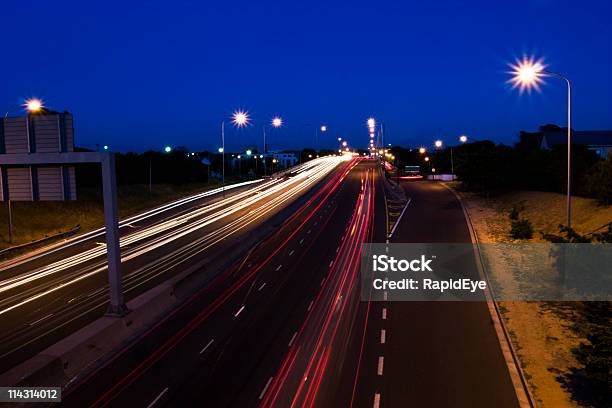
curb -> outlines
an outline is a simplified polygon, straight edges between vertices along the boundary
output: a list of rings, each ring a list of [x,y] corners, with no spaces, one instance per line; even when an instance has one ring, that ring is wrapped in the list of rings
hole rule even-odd
[[[496,300],[493,293],[490,291],[485,292],[487,299],[487,304],[491,318],[493,322],[504,358],[521,408],[533,408],[537,407],[536,401],[530,390],[515,349],[514,348],[508,331],[505,325]],[[463,200],[456,191],[443,182],[440,184],[453,193],[459,202],[467,222],[477,261],[477,267],[482,278],[487,282],[487,286],[490,288],[488,275],[484,266],[479,240],[472,224],[471,218],[464,204]]]

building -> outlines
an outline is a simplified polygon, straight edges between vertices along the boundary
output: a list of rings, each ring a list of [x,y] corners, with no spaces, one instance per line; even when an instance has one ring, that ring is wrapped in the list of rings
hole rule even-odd
[[[521,143],[528,146],[536,146],[542,149],[550,149],[556,145],[567,145],[567,128],[559,127],[555,125],[546,125],[540,127],[539,132],[521,132]],[[612,130],[594,131],[582,131],[572,130],[571,138],[572,144],[581,144],[586,146],[590,150],[594,151],[599,158],[606,159],[612,152]]]
[[[9,117],[0,119],[0,154],[48,153],[67,152],[74,152],[74,141],[73,118],[71,114],[65,113],[46,112],[39,114],[32,114],[25,117]],[[75,170],[73,166],[43,165],[34,166],[0,166],[0,200],[24,201],[55,200],[76,200],[76,193]]]
[[[281,152],[272,152],[272,156],[277,162],[278,166],[283,168],[287,168],[297,165],[299,160],[295,152],[285,151]]]

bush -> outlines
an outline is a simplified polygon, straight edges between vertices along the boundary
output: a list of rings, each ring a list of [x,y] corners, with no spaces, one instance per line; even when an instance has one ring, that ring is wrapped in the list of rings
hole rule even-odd
[[[533,227],[530,221],[526,219],[522,219],[513,221],[512,220],[512,224],[510,235],[511,233],[512,238],[517,239],[528,239],[532,238],[533,234]]]
[[[589,171],[583,180],[584,190],[587,194],[598,200],[601,204],[608,205],[612,203],[612,157],[609,157],[607,160],[596,163]]]
[[[519,204],[514,204],[510,212],[509,217],[511,220],[515,221],[519,220],[520,213],[524,210],[524,205],[521,203],[517,203]]]

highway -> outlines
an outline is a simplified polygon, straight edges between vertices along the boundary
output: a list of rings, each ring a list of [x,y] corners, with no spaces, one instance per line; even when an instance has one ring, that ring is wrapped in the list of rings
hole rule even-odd
[[[361,243],[372,234],[377,172],[374,161],[354,161],[347,170],[338,171],[333,178],[289,218],[274,235],[259,245],[225,274],[195,295],[180,309],[139,338],[99,370],[80,380],[65,394],[64,406],[123,406],[135,404],[139,406],[256,406],[263,403],[269,405],[300,388],[298,399],[306,402],[314,399],[332,349],[348,340],[358,303],[352,295],[357,289],[358,263]],[[316,379],[309,388],[300,387],[298,368],[308,367]],[[277,374],[281,366],[290,372]],[[343,353],[336,353],[334,359],[343,357]]]
[[[364,319],[356,324],[361,326],[359,339],[355,339],[350,352],[360,356],[356,376],[354,367],[347,367],[343,372],[342,377],[357,378],[353,385],[347,384],[321,406],[388,407],[518,407],[518,402],[487,306],[486,302],[366,302]],[[389,243],[471,243],[467,222],[459,202],[453,193],[437,182],[400,181],[409,203]],[[459,269],[476,271],[475,267],[455,266]]]
[[[213,279],[219,266],[243,254],[256,244],[259,236],[273,230],[311,195],[318,191],[315,187],[335,174],[338,167],[349,165],[341,157],[328,157],[310,161],[299,166],[287,177],[251,181],[219,189],[185,198],[124,220],[120,223],[122,261],[124,272],[123,284],[127,300],[135,296],[189,267],[199,266]],[[0,264],[0,316],[2,320],[0,336],[0,366],[9,367],[29,357],[103,314],[108,301],[108,292],[104,233],[101,229],[74,238],[46,250]]]

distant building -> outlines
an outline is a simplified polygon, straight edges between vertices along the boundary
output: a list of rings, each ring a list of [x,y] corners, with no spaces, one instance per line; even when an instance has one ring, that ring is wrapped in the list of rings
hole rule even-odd
[[[288,168],[296,165],[299,161],[297,156],[295,152],[285,151],[276,153],[276,152],[272,153],[273,159],[277,160],[278,166],[284,168]]]
[[[562,128],[555,125],[546,125],[540,127],[539,132],[521,132],[521,144],[547,150],[556,145],[567,145],[567,128]],[[572,130],[571,137],[572,144],[581,144],[586,146],[590,150],[594,151],[599,158],[606,159],[612,152],[612,130],[594,131],[582,131]]]
[[[32,114],[25,117],[9,117],[0,119],[0,154],[56,153],[74,151],[74,141],[73,118],[71,114],[65,113],[48,112],[43,114]],[[75,170],[73,166],[43,165],[34,166],[0,166],[0,200],[25,201],[52,200],[76,200]]]

